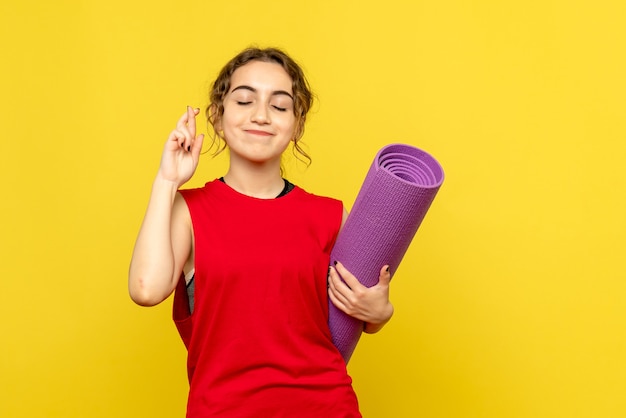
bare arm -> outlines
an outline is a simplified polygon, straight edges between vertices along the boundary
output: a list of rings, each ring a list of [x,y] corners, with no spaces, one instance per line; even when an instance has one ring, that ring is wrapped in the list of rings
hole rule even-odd
[[[129,271],[129,290],[131,298],[139,305],[148,306],[156,305],[167,298],[174,289],[183,267],[190,254],[191,248],[191,230],[188,210],[181,196],[176,192],[177,188],[169,182],[157,177],[154,182],[148,208],[135,244]]]
[[[132,299],[138,304],[145,306],[153,306],[166,299],[174,289],[183,267],[192,253],[192,232],[189,212],[183,198],[177,192],[178,188],[191,178],[197,166],[203,137],[195,138],[195,117],[198,111],[188,108],[186,113],[180,118],[176,128],[170,135],[164,149],[159,171],[154,181],[148,206],[135,245],[129,269],[129,292]]]

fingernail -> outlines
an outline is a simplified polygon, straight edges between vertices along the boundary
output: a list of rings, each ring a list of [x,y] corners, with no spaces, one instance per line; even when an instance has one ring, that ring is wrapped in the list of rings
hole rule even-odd
[[[190,144],[187,148],[187,151],[190,151]]]
[[[184,143],[181,143],[181,148],[184,148]]]
[[[334,261],[334,262],[335,267],[338,263],[338,261]]]
[[[388,265],[385,271],[388,272],[389,272],[389,267]]]

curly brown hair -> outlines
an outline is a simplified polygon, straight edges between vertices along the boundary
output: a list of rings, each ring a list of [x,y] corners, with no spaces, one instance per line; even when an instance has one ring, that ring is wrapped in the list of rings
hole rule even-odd
[[[222,138],[216,127],[220,122],[224,112],[224,100],[230,89],[231,76],[239,68],[252,61],[270,62],[279,64],[291,78],[294,97],[294,114],[296,118],[295,134],[293,139],[294,143],[294,155],[308,164],[312,161],[310,156],[304,151],[299,143],[304,133],[306,115],[312,106],[314,98],[307,80],[300,66],[283,51],[277,48],[263,48],[251,47],[244,50],[234,57],[223,67],[209,92],[209,104],[206,109],[205,114],[215,133],[213,137],[213,144],[217,141],[217,137]],[[217,151],[216,154],[224,150],[226,146],[225,142]]]

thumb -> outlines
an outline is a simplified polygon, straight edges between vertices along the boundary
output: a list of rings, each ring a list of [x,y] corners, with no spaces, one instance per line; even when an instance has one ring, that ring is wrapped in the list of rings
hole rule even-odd
[[[389,284],[391,280],[391,275],[390,266],[386,265],[381,268],[379,276],[379,285],[389,285]]]

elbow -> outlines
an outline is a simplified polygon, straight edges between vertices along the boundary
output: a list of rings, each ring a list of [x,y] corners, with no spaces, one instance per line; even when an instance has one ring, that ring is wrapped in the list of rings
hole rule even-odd
[[[145,307],[149,307],[157,305],[160,302],[156,300],[156,299],[146,295],[132,292],[130,292],[130,296],[132,301],[136,303],[137,305]]]
[[[167,295],[165,297],[161,294],[152,290],[145,285],[145,281],[140,278],[135,280],[129,279],[129,296],[133,302],[140,306],[149,307],[157,305],[165,299]]]

